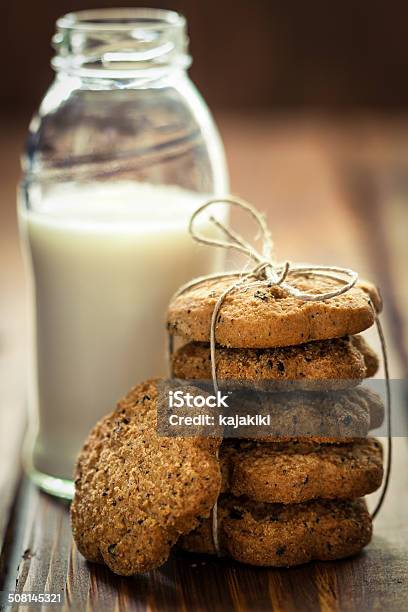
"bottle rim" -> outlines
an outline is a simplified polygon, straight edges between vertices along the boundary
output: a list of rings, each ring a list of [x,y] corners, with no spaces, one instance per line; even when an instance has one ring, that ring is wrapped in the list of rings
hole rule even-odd
[[[56,54],[52,61],[53,69],[87,77],[131,78],[138,74],[148,74],[173,68],[186,68],[192,63],[188,51],[188,38],[186,32],[186,20],[184,16],[172,10],[142,8],[116,8],[112,9],[94,9],[68,13],[57,20],[56,25],[57,30],[52,41]]]
[[[174,11],[162,9],[142,8],[108,8],[106,9],[92,9],[73,12],[68,13],[57,19],[56,24],[57,28],[66,30],[97,31],[125,31],[135,27],[139,27],[143,25],[143,29],[153,29],[159,26],[163,29],[170,28],[186,28],[186,20],[184,16]]]

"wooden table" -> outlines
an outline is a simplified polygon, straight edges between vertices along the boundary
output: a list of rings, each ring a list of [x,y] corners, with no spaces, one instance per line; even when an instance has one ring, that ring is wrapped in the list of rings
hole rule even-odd
[[[408,496],[408,451],[406,438],[394,438],[394,462],[389,492],[383,508],[375,522],[374,542],[358,557],[333,563],[314,563],[294,569],[278,570],[246,567],[230,561],[176,554],[161,568],[149,574],[130,578],[118,578],[103,567],[87,564],[77,552],[71,537],[67,505],[41,493],[22,476],[19,460],[25,417],[24,403],[27,350],[26,303],[14,212],[15,186],[18,175],[18,159],[25,128],[21,122],[6,119],[0,131],[0,149],[2,168],[0,228],[1,261],[0,272],[0,544],[0,589],[15,591],[52,591],[64,593],[64,609],[83,610],[336,610],[404,610],[407,604],[408,530],[406,515]],[[408,377],[407,339],[408,277],[405,271],[408,252],[408,118],[356,117],[348,120],[260,116],[219,116],[219,121],[229,157],[233,190],[266,210],[279,257],[350,266],[376,281],[382,288],[386,306],[383,318],[388,342],[392,377]]]

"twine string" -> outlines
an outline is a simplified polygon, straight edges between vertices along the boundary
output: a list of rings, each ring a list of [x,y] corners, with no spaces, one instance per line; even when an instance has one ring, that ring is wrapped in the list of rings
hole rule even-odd
[[[188,290],[209,280],[231,279],[231,283],[222,291],[213,308],[210,326],[210,350],[212,382],[215,394],[219,391],[216,358],[216,329],[221,309],[227,297],[236,291],[247,291],[256,287],[267,287],[280,286],[287,294],[302,301],[312,302],[323,301],[345,294],[355,285],[358,279],[358,273],[348,268],[335,266],[294,264],[288,261],[282,264],[275,261],[273,257],[273,241],[265,219],[252,205],[238,197],[229,196],[225,198],[213,198],[195,210],[191,217],[188,228],[191,236],[198,243],[228,250],[232,249],[245,254],[256,265],[248,271],[237,270],[229,272],[210,274],[193,279],[180,287],[173,297],[174,299]],[[211,214],[207,218],[228,240],[207,237],[196,228],[198,218],[211,206],[220,204],[231,205],[246,211],[256,222],[262,243],[262,252],[260,252],[240,235]],[[374,309],[376,327],[380,340],[383,358],[386,386],[386,402],[388,437],[387,466],[382,493],[372,514],[372,519],[377,515],[384,501],[390,478],[392,454],[391,427],[391,395],[386,345],[382,327],[377,314]],[[304,275],[316,278],[330,279],[338,282],[339,286],[331,291],[307,292],[296,287],[296,278]],[[212,520],[212,534],[215,551],[220,554],[218,531],[218,506],[217,501],[213,507]],[[169,331],[169,358],[170,370],[172,369],[173,339]],[[292,283],[287,282],[291,278]],[[216,455],[218,459],[218,449]]]

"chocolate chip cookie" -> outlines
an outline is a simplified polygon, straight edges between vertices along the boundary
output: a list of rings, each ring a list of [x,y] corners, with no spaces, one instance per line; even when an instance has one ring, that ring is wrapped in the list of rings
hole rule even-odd
[[[78,459],[75,476],[75,495],[71,509],[73,535],[80,552],[90,561],[103,562],[117,574],[127,575],[148,571],[164,563],[180,534],[190,532],[198,523],[200,518],[209,515],[219,493],[221,481],[219,463],[216,456],[219,439],[198,437],[186,438],[158,436],[156,429],[157,411],[157,381],[151,380],[134,387],[118,404],[115,411],[100,421],[91,432]]]

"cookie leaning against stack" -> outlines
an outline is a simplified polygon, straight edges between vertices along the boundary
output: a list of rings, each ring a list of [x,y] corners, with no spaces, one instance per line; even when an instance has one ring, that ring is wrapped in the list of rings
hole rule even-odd
[[[75,494],[71,509],[71,518],[73,535],[79,550],[87,560],[105,564],[114,572],[123,575],[145,572],[158,567],[166,561],[171,549],[181,534],[188,533],[209,515],[219,494],[221,479],[219,463],[215,454],[220,441],[214,438],[190,437],[160,437],[157,432],[157,407],[158,399],[157,380],[150,380],[136,386],[117,403],[116,410],[97,423],[90,433],[78,458],[75,475]]]
[[[371,517],[361,497],[380,487],[383,473],[381,446],[377,440],[349,437],[323,437],[314,432],[306,438],[260,436],[263,439],[224,441],[219,452],[224,482],[218,504],[218,537],[221,551],[240,561],[256,565],[290,566],[314,559],[335,559],[357,553],[371,540]],[[353,409],[353,397],[361,410],[361,390],[352,396],[349,391],[363,379],[376,374],[378,358],[358,334],[374,324],[375,313],[381,311],[381,299],[375,287],[367,282],[361,282],[346,293],[324,301],[306,302],[290,296],[279,286],[233,292],[226,296],[215,326],[217,377],[219,381],[244,382],[256,390],[264,390],[266,383],[270,399],[282,380],[303,390],[304,405],[310,404],[313,393],[313,381],[330,381],[333,389],[347,395],[347,407]],[[212,313],[218,299],[230,283],[230,278],[204,281],[175,297],[168,309],[168,327],[170,334],[181,336],[188,342],[173,355],[173,373],[176,378],[202,380],[211,378],[209,339]],[[178,541],[181,547],[190,551],[215,553],[210,519],[202,519],[198,528]],[[320,280],[306,274],[295,279],[299,290],[323,293],[337,288],[339,282],[330,278]],[[367,423],[370,423],[370,396],[366,396],[367,402]],[[280,404],[285,403],[280,392]]]

